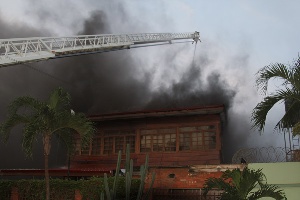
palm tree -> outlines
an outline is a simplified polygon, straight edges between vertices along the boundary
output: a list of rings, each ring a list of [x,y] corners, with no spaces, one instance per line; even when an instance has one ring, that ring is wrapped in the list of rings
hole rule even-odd
[[[23,124],[24,125],[22,130],[23,134],[22,146],[27,156],[32,156],[32,152],[33,144],[39,134],[41,134],[43,139],[43,144],[45,168],[46,198],[48,200],[50,199],[49,172],[48,167],[48,159],[51,148],[51,139],[54,135],[64,141],[70,149],[72,142],[72,134],[79,134],[82,140],[82,146],[88,144],[94,132],[93,124],[86,118],[84,114],[71,112],[70,105],[70,95],[61,88],[58,88],[52,92],[47,102],[43,102],[30,97],[20,97],[14,100],[9,106],[9,112],[8,117],[0,126],[0,132],[4,139],[4,141],[7,141],[12,128],[19,124]]]
[[[264,98],[262,102],[258,103],[254,110],[253,110],[251,119],[253,123],[253,128],[258,129],[261,133],[264,129],[267,115],[270,110],[276,103],[285,102],[290,106],[286,106],[286,112],[277,124],[276,123],[275,129],[280,130],[284,130],[287,128],[291,128],[299,121],[300,117],[300,58],[299,56],[294,65],[290,67],[280,63],[271,64],[265,67],[258,71],[257,76],[256,82],[259,89],[265,94],[266,94],[268,88],[268,84],[271,79],[277,79],[281,80],[281,87],[274,92]],[[294,136],[300,132],[296,132],[297,129],[295,129]],[[298,122],[297,127],[300,126]]]
[[[263,197],[269,197],[273,198],[277,200],[286,199],[284,192],[274,185],[268,185],[266,182],[266,178],[261,169],[257,170],[251,170],[246,167],[242,172],[240,169],[235,169],[231,171],[227,169],[220,178],[208,178],[205,183],[203,190],[205,197],[209,191],[213,189],[221,190],[222,191],[220,200],[255,200],[259,199]]]

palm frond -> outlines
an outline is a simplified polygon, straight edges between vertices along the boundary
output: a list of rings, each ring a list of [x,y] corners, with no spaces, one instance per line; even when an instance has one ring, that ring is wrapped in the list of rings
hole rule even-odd
[[[37,135],[41,133],[40,130],[40,128],[33,122],[29,123],[27,123],[24,128],[23,135],[22,143],[22,147],[24,151],[26,156],[31,157],[32,157],[33,144],[37,141]]]
[[[15,127],[17,125],[25,123],[28,121],[28,117],[19,115],[18,114],[14,114],[10,116],[9,117],[9,118],[4,121],[4,122],[0,124],[0,133],[5,143],[6,142],[7,142],[10,133],[13,127]]]
[[[293,66],[291,68],[291,72],[293,76],[292,78],[294,79],[292,81],[291,84],[293,87],[293,89],[300,91],[300,56],[298,56],[298,58],[295,62]]]
[[[23,96],[25,97],[20,97],[16,99],[10,104],[8,108],[9,114],[10,115],[17,114],[17,112],[21,109],[31,108],[35,111],[40,110],[44,105],[43,103],[38,100],[31,97],[29,97]]]
[[[227,182],[222,178],[208,178],[205,182],[205,184],[203,188],[203,195],[206,196],[209,191],[213,189],[222,190],[224,190],[226,192],[231,191],[235,191],[235,188],[228,182]]]
[[[300,57],[299,55],[293,66],[287,66],[283,64],[279,63],[271,64],[263,68],[257,72],[256,84],[259,90],[266,94],[268,83],[271,79],[279,79],[283,81],[281,85],[282,87],[274,92],[274,93],[268,96],[260,103],[254,108],[252,114],[251,119],[253,122],[252,128],[257,129],[261,132],[264,130],[265,123],[267,115],[271,108],[277,103],[281,101],[284,102],[290,102],[291,104],[286,111],[284,115],[278,122],[275,127],[275,130],[281,130],[285,131],[287,128],[291,128],[300,118],[300,61]]]
[[[68,153],[72,154],[74,152],[75,148],[74,135],[76,134],[75,131],[72,130],[68,128],[63,128],[61,129],[54,134],[59,140],[58,141],[63,143],[67,148],[68,149]]]
[[[239,200],[252,199],[250,200],[258,199],[262,197],[272,197],[276,199],[282,199],[285,197],[283,191],[278,189],[278,187],[273,185],[267,185],[267,180],[265,176],[262,172],[262,169],[254,170],[245,167],[242,172],[240,169],[235,169],[231,171],[227,170],[222,174],[221,178],[210,178],[206,180],[203,190],[205,197],[209,191],[213,189],[218,189],[223,191],[220,199],[225,200],[233,200],[231,199]],[[252,192],[256,188],[258,188],[258,191]]]
[[[255,187],[263,185],[266,181],[266,178],[261,169],[255,170],[250,169],[246,167],[242,172],[242,176],[240,184],[239,193],[241,195],[238,195],[244,199],[247,197],[247,196]]]
[[[300,122],[299,122],[295,124],[292,130],[293,134],[293,136],[300,135]]]
[[[91,140],[94,134],[95,130],[94,125],[84,114],[80,113],[72,114],[69,112],[62,112],[58,115],[55,116],[58,117],[54,121],[51,131],[54,134],[61,134],[61,131],[66,131],[63,129],[70,129],[74,131],[74,133],[79,134],[81,139],[82,145],[83,147],[87,145]]]
[[[227,170],[222,174],[221,178],[225,180],[231,179],[230,180],[235,187],[238,188],[239,188],[239,186],[242,176],[241,178],[242,173],[241,173],[240,169],[234,169],[231,171],[232,170]]]
[[[288,68],[288,67],[280,63],[274,63],[276,64],[271,64],[263,68],[257,72],[256,84],[259,89],[265,94],[267,90],[268,86],[268,82],[272,79],[278,78],[283,80],[285,85],[286,84],[293,82],[293,73]]]
[[[49,98],[49,100],[48,104],[50,108],[50,109],[63,110],[70,110],[70,101],[71,97],[70,97],[69,93],[65,92],[60,86],[59,88],[55,89],[51,94]]]
[[[279,189],[278,187],[274,185],[269,185],[265,184],[261,186],[261,187],[258,191],[251,193],[251,194],[248,198],[248,200],[256,200],[265,197],[270,197],[277,200],[282,200],[286,199],[284,191]]]
[[[68,125],[68,127],[74,130],[79,134],[81,139],[82,145],[83,146],[88,145],[91,140],[95,132],[94,123],[92,122],[87,118],[86,118],[84,114],[79,113],[77,114],[72,116],[67,125]]]
[[[275,104],[279,102],[284,100],[284,97],[276,95],[273,95],[265,97],[263,101],[257,104],[257,105],[253,110],[251,117],[251,121],[253,122],[252,128],[254,129],[258,129],[261,133],[264,129],[265,124],[267,115],[268,113]]]

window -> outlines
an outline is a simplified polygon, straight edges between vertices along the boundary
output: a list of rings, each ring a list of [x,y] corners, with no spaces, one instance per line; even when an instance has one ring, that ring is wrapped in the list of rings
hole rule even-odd
[[[90,143],[86,144],[87,145],[83,146],[82,147],[81,140],[80,138],[76,138],[74,142],[75,142],[75,155],[89,155],[90,153]]]
[[[90,150],[90,146],[88,143],[87,145],[83,147],[82,145],[81,150],[81,155],[89,155]]]
[[[80,138],[76,138],[74,142],[75,142],[75,155],[80,155],[81,153],[81,142]]]
[[[134,153],[135,151],[135,136],[134,135],[132,136],[125,136],[126,142],[125,140],[125,145],[129,144],[130,148],[130,153]]]
[[[104,136],[104,150],[103,154],[113,154],[111,153],[118,154],[120,150],[123,153],[125,153],[127,144],[131,145],[130,146],[130,151],[131,153],[135,152],[135,131],[131,130],[111,130],[109,131],[105,131]]]
[[[216,149],[216,125],[200,125],[198,126],[192,126],[172,127],[145,129],[140,129],[140,152],[168,152],[201,150],[212,149]],[[76,143],[75,150],[76,155],[107,155],[116,154],[120,151],[125,155],[127,143],[129,144],[131,153],[135,152],[136,141],[135,130],[105,130],[104,132],[97,134],[89,145],[83,148],[80,143],[80,138],[75,138]],[[179,141],[177,142],[177,137]]]
[[[143,152],[150,152],[151,150],[151,145],[152,147],[151,143],[152,137],[151,135],[141,135],[141,144],[140,151]]]
[[[212,149],[216,148],[216,136],[215,132],[205,132],[204,135],[204,143],[205,147],[209,149]]]
[[[115,153],[118,153],[120,150],[123,154],[124,146],[124,136],[120,137],[116,137],[115,140]]]
[[[185,150],[190,150],[190,145],[191,147],[190,140],[190,134],[180,134],[180,144],[179,149],[180,151]]]
[[[100,155],[101,153],[101,137],[98,136],[98,137],[93,138],[92,143],[92,150],[91,154],[94,155]]]
[[[113,152],[113,144],[114,138],[112,137],[104,137],[104,147],[103,154],[112,154]]]
[[[181,127],[179,129],[179,134],[180,142],[179,147],[180,145],[180,151],[189,150],[194,150],[211,149],[215,149],[216,147],[216,129],[215,125],[209,125],[205,126],[201,126]]]
[[[162,128],[158,129],[147,129],[141,130],[141,140],[140,151],[143,152],[148,152],[152,151],[156,152],[167,151],[176,151],[176,128]]]

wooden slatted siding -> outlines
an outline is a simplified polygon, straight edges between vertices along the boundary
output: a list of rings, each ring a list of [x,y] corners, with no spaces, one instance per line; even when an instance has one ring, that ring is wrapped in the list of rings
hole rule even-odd
[[[192,109],[186,109],[169,111],[151,112],[120,114],[95,117],[90,118],[97,123],[98,130],[93,141],[91,141],[89,148],[83,149],[77,146],[77,154],[72,158],[71,165],[72,168],[115,168],[117,159],[118,149],[123,149],[123,161],[125,158],[125,150],[126,142],[131,143],[132,153],[130,153],[136,167],[144,164],[146,155],[149,154],[149,167],[153,166],[157,167],[162,166],[181,166],[211,164],[219,164],[222,162],[221,157],[221,149],[222,117],[224,110],[224,106],[214,106],[208,107]]]

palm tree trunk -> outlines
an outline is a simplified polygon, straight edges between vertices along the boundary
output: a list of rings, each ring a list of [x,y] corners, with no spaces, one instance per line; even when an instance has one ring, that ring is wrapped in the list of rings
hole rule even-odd
[[[48,155],[44,155],[45,161],[45,177],[46,193],[46,200],[50,200],[50,185],[49,180],[50,182],[49,178],[50,180],[49,176],[48,161]]]
[[[46,133],[43,138],[44,152],[45,168],[45,178],[46,194],[46,200],[50,200],[50,182],[49,184],[50,179],[49,174],[49,156],[51,145],[51,139],[50,135]]]

